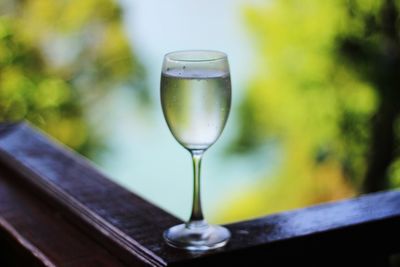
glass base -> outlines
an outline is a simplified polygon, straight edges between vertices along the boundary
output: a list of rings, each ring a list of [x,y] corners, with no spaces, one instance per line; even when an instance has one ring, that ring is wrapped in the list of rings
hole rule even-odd
[[[163,236],[168,245],[172,246],[176,248],[184,249],[192,251],[204,251],[219,248],[225,245],[228,241],[231,236],[229,230],[221,226],[215,225],[210,225],[204,222],[191,222],[193,223],[183,224],[177,225],[170,228],[165,231]]]

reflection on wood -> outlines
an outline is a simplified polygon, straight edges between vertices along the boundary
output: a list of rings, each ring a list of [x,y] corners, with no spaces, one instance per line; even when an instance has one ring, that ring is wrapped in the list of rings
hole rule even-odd
[[[0,234],[15,245],[15,255],[24,254],[28,250],[32,261],[44,266],[53,264],[57,266],[120,266],[124,263],[131,266],[202,266],[231,264],[281,266],[304,263],[325,266],[343,266],[348,263],[367,266],[386,266],[391,253],[400,251],[397,232],[400,226],[400,191],[378,193],[350,200],[326,204],[278,214],[226,226],[232,231],[232,239],[225,248],[205,253],[188,253],[168,247],[164,244],[161,236],[164,229],[179,222],[176,218],[109,180],[100,173],[87,161],[25,124],[2,124],[0,128],[0,219]],[[100,265],[89,265],[97,260]]]

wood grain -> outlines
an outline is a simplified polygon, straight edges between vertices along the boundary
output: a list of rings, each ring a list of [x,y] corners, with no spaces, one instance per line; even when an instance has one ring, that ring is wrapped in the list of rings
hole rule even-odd
[[[68,210],[81,225],[102,242],[110,249],[115,251],[116,255],[124,259],[127,263],[154,266],[165,266],[166,262],[154,252],[164,245],[161,235],[166,226],[180,222],[177,219],[109,180],[93,167],[90,162],[54,141],[50,141],[49,137],[34,130],[26,124],[14,124],[0,127],[0,159],[23,176],[25,180],[39,191]],[[146,233],[153,233],[147,236]]]
[[[49,267],[60,266],[127,266],[118,260],[99,244],[90,238],[84,233],[72,225],[60,214],[59,210],[43,201],[26,188],[24,184],[17,181],[19,177],[0,164],[0,241],[9,251],[8,263],[0,266],[45,266]],[[2,250],[0,255],[4,255]],[[101,265],[97,264],[101,261]]]
[[[329,203],[297,210],[276,214],[253,220],[226,225],[232,231],[232,238],[226,247],[208,253],[190,253],[168,247],[162,240],[162,232],[169,226],[180,223],[178,219],[111,181],[102,174],[88,161],[26,124],[3,125],[0,128],[0,161],[19,175],[19,179],[36,192],[57,204],[63,215],[72,218],[74,223],[112,253],[127,264],[149,266],[196,266],[234,264],[245,266],[256,266],[261,265],[282,266],[305,263],[311,266],[340,266],[346,264],[369,266],[386,266],[388,257],[391,253],[400,251],[398,229],[400,229],[400,191],[382,192],[344,201]]]

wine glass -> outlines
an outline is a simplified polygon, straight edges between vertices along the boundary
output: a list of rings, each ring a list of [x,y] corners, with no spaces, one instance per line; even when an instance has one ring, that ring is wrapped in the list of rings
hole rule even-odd
[[[177,141],[192,154],[194,173],[194,186],[192,212],[188,222],[171,227],[164,232],[164,240],[171,246],[188,250],[208,250],[224,246],[230,238],[230,233],[225,227],[214,225],[209,225],[204,219],[201,206],[200,193],[200,167],[203,154],[219,137],[226,123],[230,109],[231,101],[231,84],[228,60],[226,54],[218,51],[197,50],[179,51],[169,53],[165,55],[162,67],[161,84],[161,103],[165,119],[171,132]]]

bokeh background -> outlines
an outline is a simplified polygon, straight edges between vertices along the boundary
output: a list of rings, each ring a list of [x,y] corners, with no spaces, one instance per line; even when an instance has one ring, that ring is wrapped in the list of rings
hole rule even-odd
[[[73,149],[94,161],[110,178],[183,219],[189,216],[191,204],[192,174],[190,156],[171,136],[162,115],[159,98],[159,81],[163,55],[169,51],[185,49],[213,49],[227,52],[230,61],[233,86],[233,104],[228,124],[221,138],[205,155],[203,166],[202,191],[206,217],[212,222],[223,223],[246,219],[271,213],[400,186],[399,140],[400,136],[400,27],[399,22],[400,0],[340,0],[334,1],[302,0],[244,0],[198,1],[172,0],[168,1],[110,0],[1,0],[0,5],[0,121],[27,120]]]

